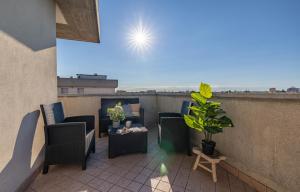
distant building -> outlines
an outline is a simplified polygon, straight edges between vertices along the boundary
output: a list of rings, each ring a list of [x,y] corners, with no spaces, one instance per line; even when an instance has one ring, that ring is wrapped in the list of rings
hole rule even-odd
[[[292,87],[291,87],[287,89],[287,92],[290,93],[300,93],[300,88]]]
[[[88,74],[77,74],[77,78],[80,79],[97,79],[100,80],[98,79],[102,80],[106,80],[107,79],[107,75],[99,75],[96,73],[92,75]]]
[[[276,93],[277,91],[277,89],[275,88],[270,88],[269,91],[271,93]]]
[[[114,94],[115,90],[118,86],[118,80],[113,80],[107,79],[107,75],[101,75],[93,74],[95,75],[81,74],[77,74],[77,78],[69,77],[71,78],[65,78],[57,77],[58,89],[58,96],[76,95],[80,95],[101,94]]]
[[[146,92],[151,94],[155,94],[156,92],[156,90],[147,90]]]
[[[117,93],[126,93],[128,91],[124,90],[117,90],[116,94]]]

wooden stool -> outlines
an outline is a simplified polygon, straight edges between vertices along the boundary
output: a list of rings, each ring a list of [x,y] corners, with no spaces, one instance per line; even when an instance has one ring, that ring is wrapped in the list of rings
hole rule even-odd
[[[193,154],[194,152],[197,156],[195,163],[193,167],[193,170],[196,170],[198,166],[211,173],[214,182],[217,182],[216,165],[221,161],[226,159],[226,157],[222,155],[222,154],[215,150],[214,154],[210,156],[204,154],[199,147],[194,147],[193,150]],[[211,164],[211,169],[210,169],[202,164]],[[202,159],[203,159],[203,161],[199,161]]]

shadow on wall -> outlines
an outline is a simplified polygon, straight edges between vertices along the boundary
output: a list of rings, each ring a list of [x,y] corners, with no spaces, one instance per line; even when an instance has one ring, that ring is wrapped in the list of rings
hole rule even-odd
[[[0,1],[0,18],[6,18],[0,20],[0,35],[1,31],[12,37],[34,51],[45,49],[55,46],[56,42],[56,30],[55,11],[55,7],[53,1],[46,0],[42,1],[38,0],[28,0],[24,1],[15,0],[11,0],[7,1]]]
[[[21,123],[15,144],[12,158],[11,159],[6,166],[0,173],[0,180],[1,192],[6,192],[15,191],[28,177],[37,167],[37,162],[36,160],[31,168],[31,161],[33,141],[35,132],[37,125],[38,120],[40,113],[38,110],[27,114],[23,119]],[[40,153],[44,152],[42,149]],[[39,154],[39,158],[40,156],[42,154]]]

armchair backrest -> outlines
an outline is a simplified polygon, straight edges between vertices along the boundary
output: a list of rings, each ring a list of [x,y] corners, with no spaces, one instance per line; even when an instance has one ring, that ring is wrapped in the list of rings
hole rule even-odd
[[[127,104],[138,104],[139,102],[139,98],[102,98],[101,101],[101,117],[106,117],[107,115],[107,109],[113,107],[118,103],[121,102],[122,105]]]
[[[190,109],[189,108],[192,104],[192,102],[188,101],[183,101],[181,109],[181,115],[183,116],[184,115],[188,115],[190,113]]]
[[[63,107],[61,102],[56,102],[58,103],[54,103],[47,105],[40,105],[40,106],[42,113],[45,125],[50,125],[64,122],[65,117],[64,114]]]

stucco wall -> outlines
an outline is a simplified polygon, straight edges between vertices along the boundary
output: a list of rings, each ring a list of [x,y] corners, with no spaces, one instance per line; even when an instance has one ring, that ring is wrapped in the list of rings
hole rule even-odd
[[[39,110],[40,103],[49,103],[57,100],[56,65],[56,42],[55,19],[55,6],[53,0],[30,0],[24,1],[11,0],[7,1],[0,1],[0,89],[0,162],[0,192],[12,192],[19,188],[24,182],[42,162],[44,139],[43,122]]]
[[[279,191],[298,191],[300,188],[300,127],[300,98],[293,95],[280,95],[273,98],[269,95],[242,96],[242,95],[237,97],[232,97],[220,96],[216,99],[221,102],[224,108],[232,119],[236,127],[225,129],[224,133],[216,135],[214,139],[217,143],[217,148],[228,157],[227,162],[263,183]],[[163,94],[157,96],[158,111],[179,111],[183,100],[188,100],[190,96],[180,95],[171,95]],[[202,137],[194,132],[191,136],[195,144],[199,144]]]

